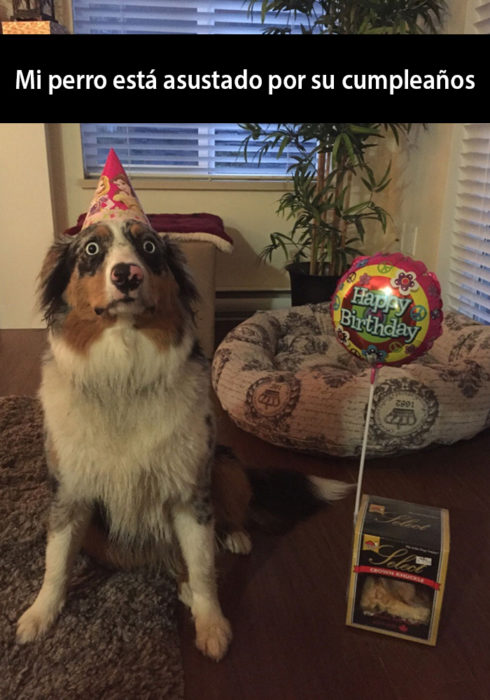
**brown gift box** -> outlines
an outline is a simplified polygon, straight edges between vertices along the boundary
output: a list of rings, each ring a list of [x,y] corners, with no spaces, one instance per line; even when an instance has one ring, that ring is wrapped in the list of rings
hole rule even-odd
[[[435,646],[436,641],[446,577],[449,551],[449,512],[445,509],[414,504],[401,501],[364,495],[356,523],[348,594],[347,625],[394,636]]]

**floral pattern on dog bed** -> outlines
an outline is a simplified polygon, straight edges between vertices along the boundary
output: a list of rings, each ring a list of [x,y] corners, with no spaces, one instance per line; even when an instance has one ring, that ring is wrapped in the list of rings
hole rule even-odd
[[[275,311],[258,312],[230,332],[217,349],[213,362],[213,385],[222,406],[239,427],[273,444],[309,451],[342,456],[355,456],[360,453],[369,389],[370,368],[367,363],[348,353],[335,338],[328,304],[316,304]],[[482,325],[456,312],[448,312],[445,317],[442,335],[427,353],[417,360],[399,367],[385,366],[380,369],[374,394],[367,454],[371,456],[391,455],[423,448],[433,444],[450,444],[473,436],[490,425],[490,326]]]

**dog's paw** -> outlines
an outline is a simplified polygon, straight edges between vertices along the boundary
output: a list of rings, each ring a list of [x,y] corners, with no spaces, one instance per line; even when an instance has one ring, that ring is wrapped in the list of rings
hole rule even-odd
[[[19,619],[17,626],[16,641],[21,644],[32,642],[42,637],[51,626],[57,614],[49,611],[39,605],[33,604]]]
[[[203,654],[215,661],[220,661],[226,653],[232,638],[232,632],[230,624],[227,619],[222,616],[210,619],[202,620],[196,619],[196,646]]]
[[[249,535],[244,531],[235,531],[229,533],[224,540],[224,545],[225,549],[235,554],[240,554],[245,555],[250,554],[252,547],[252,543]]]

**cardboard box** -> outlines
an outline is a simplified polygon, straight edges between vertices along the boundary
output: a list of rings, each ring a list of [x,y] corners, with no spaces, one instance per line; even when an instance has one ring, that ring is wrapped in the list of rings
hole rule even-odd
[[[446,578],[449,550],[449,515],[448,510],[379,497],[364,495],[356,523],[348,594],[347,625],[423,643],[435,646]]]

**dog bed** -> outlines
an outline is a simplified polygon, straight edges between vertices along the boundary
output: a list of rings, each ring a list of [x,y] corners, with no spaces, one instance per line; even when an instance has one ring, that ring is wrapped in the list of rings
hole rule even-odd
[[[222,406],[240,428],[276,445],[340,456],[354,456],[360,453],[369,390],[370,370],[368,364],[346,351],[335,338],[328,304],[316,304],[275,311],[258,312],[229,333],[217,349],[213,362],[213,385]],[[397,454],[437,444],[450,444],[473,436],[490,425],[490,326],[481,325],[456,312],[448,312],[445,317],[442,335],[428,352],[414,362],[397,367],[385,366],[380,369],[375,390],[371,417],[367,455],[371,457]]]

